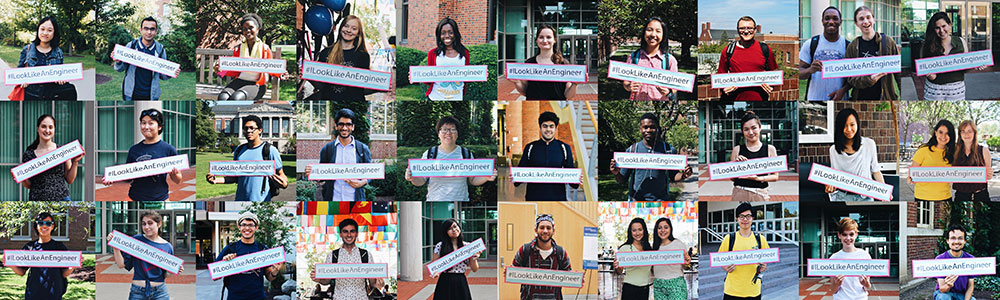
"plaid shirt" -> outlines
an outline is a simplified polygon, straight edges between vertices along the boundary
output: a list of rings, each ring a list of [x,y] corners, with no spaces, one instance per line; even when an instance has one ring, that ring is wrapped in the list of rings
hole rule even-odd
[[[515,255],[512,265],[516,267],[520,267],[569,271],[571,270],[570,260],[566,251],[561,247],[557,245],[553,238],[551,241],[553,252],[545,259],[542,258],[538,248],[535,246],[537,242],[537,238],[522,246]],[[557,287],[526,285],[522,284],[520,290],[520,300],[562,300],[561,288]]]

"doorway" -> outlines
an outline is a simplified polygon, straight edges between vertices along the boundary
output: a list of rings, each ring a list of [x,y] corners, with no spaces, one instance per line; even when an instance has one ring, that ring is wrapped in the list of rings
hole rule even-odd
[[[589,73],[596,74],[597,70],[597,58],[596,54],[597,46],[597,35],[565,35],[559,37],[560,41],[559,45],[563,56],[566,59],[572,64],[583,65],[587,65]]]
[[[989,49],[992,36],[992,31],[990,22],[991,18],[991,6],[989,2],[942,1],[943,10],[948,14],[952,21],[952,36],[958,36],[963,37],[968,45],[968,51],[976,51]]]

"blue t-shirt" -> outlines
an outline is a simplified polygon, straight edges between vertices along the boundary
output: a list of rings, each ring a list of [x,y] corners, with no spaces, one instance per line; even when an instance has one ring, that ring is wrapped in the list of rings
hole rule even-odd
[[[133,179],[129,191],[128,196],[135,201],[164,201],[168,199],[168,195],[169,189],[167,181],[167,174],[156,175],[138,178]],[[145,144],[141,141],[129,149],[127,163],[139,162],[154,159],[177,155],[178,153],[174,147],[161,140],[153,144]]]
[[[131,271],[134,267],[138,267],[133,273],[133,280],[156,282],[164,282],[166,275],[168,272],[156,266],[134,257],[122,251],[123,260],[124,258],[125,269]],[[172,245],[168,243],[156,243],[144,237],[144,235],[140,234],[138,235],[134,235],[133,238],[163,251],[171,255],[174,255],[174,253]]]
[[[244,300],[255,300],[266,299],[265,285],[264,280],[265,278],[266,268],[262,268],[224,277],[224,283],[229,293],[228,299],[233,300],[237,299]],[[220,253],[215,261],[222,261],[223,257],[233,252],[238,256],[261,251],[268,249],[264,245],[256,241],[252,244],[246,244],[241,241],[237,241],[226,246]]]
[[[271,201],[270,191],[270,187],[266,185],[267,177],[261,176],[242,176],[237,178],[237,189],[235,197],[235,201]],[[263,143],[256,147],[252,148],[248,145],[237,148],[234,152],[234,160],[265,160],[263,157],[263,148],[266,143]],[[272,146],[269,152],[270,158],[266,160],[272,160],[276,162],[275,171],[281,169],[282,163],[278,149]]]
[[[138,100],[149,99],[153,77],[155,74],[151,71],[144,68],[136,67],[134,72],[135,76],[135,80],[132,94],[133,100]],[[136,46],[136,50],[146,54],[152,55],[156,58],[155,47],[155,42],[151,47],[147,48],[139,41]],[[139,96],[141,99],[134,98]]]
[[[67,280],[62,274],[66,268],[40,268],[32,267],[28,268],[28,274],[26,282],[25,299],[62,299],[62,295],[67,291]],[[40,243],[37,241],[32,241],[25,244],[21,250],[36,250],[59,251],[67,250],[67,248],[63,243],[53,240],[46,243]]]

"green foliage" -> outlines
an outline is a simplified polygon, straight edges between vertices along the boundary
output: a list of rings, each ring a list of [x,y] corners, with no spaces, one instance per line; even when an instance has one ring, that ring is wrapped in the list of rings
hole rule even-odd
[[[14,46],[19,47],[23,46],[23,43],[17,39],[17,32],[13,25],[8,23],[0,23],[0,45],[9,46]]]
[[[697,105],[696,101],[649,101],[641,102],[625,100],[601,101],[601,114],[598,121],[598,131],[602,133],[598,136],[599,152],[598,169],[600,174],[609,174],[611,156],[614,151],[622,151],[641,139],[638,124],[643,113],[650,112],[657,114],[660,118],[660,124],[664,131],[660,137],[679,150],[696,148],[697,138],[697,131],[684,122],[688,116],[694,112]]]
[[[0,203],[0,239],[10,238],[15,234],[26,224],[30,223],[40,212],[48,212],[52,214],[58,219],[63,219],[69,222],[73,222],[74,216],[67,214],[63,214],[69,212],[71,208],[77,207],[82,211],[87,212],[94,207],[94,202],[79,201],[77,202],[64,202],[48,201],[28,202],[4,201]],[[86,231],[90,228],[82,228]]]
[[[690,126],[681,125],[677,125],[668,129],[666,132],[665,141],[680,151],[685,151],[697,148],[697,129]]]
[[[498,50],[497,45],[491,44],[481,44],[468,47],[470,54],[470,65],[488,65],[488,80],[483,82],[467,82],[465,94],[463,96],[464,100],[482,100],[495,101],[497,98],[497,74]]]
[[[107,31],[108,31],[106,38],[107,42],[101,55],[97,55],[96,59],[103,64],[110,64],[114,61],[109,57],[116,44],[124,45],[133,40],[133,38],[126,28],[118,24],[112,24],[107,26],[108,27]]]
[[[127,19],[136,13],[137,7],[133,4],[126,1],[104,0],[95,0],[96,4],[94,10],[97,22],[94,23],[94,36],[97,37],[94,43],[94,49],[100,49],[101,54],[96,55],[96,60],[104,64],[110,64],[111,60],[109,57],[111,51],[116,43],[123,45],[133,39],[132,34],[120,24],[125,23]]]
[[[255,13],[263,19],[258,35],[265,44],[272,45],[295,34],[294,28],[295,2],[291,1],[245,0],[227,0],[224,5],[196,5],[188,11],[197,11],[198,19],[214,31],[224,33],[230,36],[241,36],[241,25],[240,20],[244,14]],[[216,39],[209,41],[209,44],[221,43],[223,35],[219,35]],[[193,2],[195,0],[184,0]]]
[[[214,119],[214,114],[212,111],[208,101],[200,100],[198,101],[199,106],[196,111],[196,115],[194,127],[194,142],[195,146],[202,150],[206,148],[215,148],[218,137],[218,132],[215,130],[213,121]]]
[[[426,52],[421,51],[413,48],[403,47],[396,47],[396,86],[399,87],[409,85],[409,70],[411,66],[419,66],[426,57]]]
[[[385,178],[381,180],[371,180],[367,186],[372,186],[374,189],[374,193],[371,193],[372,197],[379,196],[395,196],[395,192],[398,181],[404,178],[405,168],[401,168],[399,164],[395,163],[389,164],[385,164]]]
[[[315,191],[317,186],[316,182],[312,181],[305,180],[301,180],[296,182],[296,201],[315,201]]]
[[[943,253],[949,249],[947,242],[948,228],[953,225],[961,225],[966,231],[967,240],[965,251],[977,256],[981,256],[976,250],[975,241],[978,237],[976,225],[970,217],[970,213],[973,209],[972,202],[946,202],[945,204],[947,215],[942,219],[936,221],[945,231],[942,236],[938,237],[937,245],[938,253]]]
[[[295,135],[292,135],[288,137],[286,145],[284,150],[283,153],[287,153],[294,154],[297,152],[297,139]]]
[[[94,267],[96,266],[96,262],[94,258],[92,257],[88,257],[90,258],[85,258],[82,263],[81,266],[85,268],[88,267]]]
[[[174,12],[179,20],[179,25],[174,27],[170,32],[158,40],[166,48],[167,59],[180,65],[181,70],[188,71],[193,71],[195,68],[195,50],[197,46],[196,24],[195,15],[191,12],[195,11],[198,7],[195,0],[181,0],[180,4],[184,8]]]
[[[436,129],[436,125],[439,119],[446,116],[452,116],[458,119],[460,123],[457,144],[464,145],[473,142],[492,141],[492,116],[484,121],[481,113],[475,114],[477,124],[472,124],[473,118],[472,111],[480,112],[492,110],[492,102],[486,101],[399,101],[397,105],[397,141],[399,146],[430,146],[439,144]],[[486,137],[478,136],[485,132],[490,132]]]
[[[993,137],[992,137],[986,141],[987,145],[992,148],[1000,147],[1000,136],[995,136]]]
[[[241,144],[238,138],[234,136],[227,136],[220,139],[220,153],[226,155],[231,155],[237,146]]]
[[[692,69],[696,63],[690,52],[690,48],[697,44],[698,32],[697,27],[686,25],[698,23],[697,18],[697,1],[681,0],[661,0],[641,1],[619,0],[605,0],[598,3],[599,20],[598,27],[600,32],[614,32],[601,38],[609,41],[604,45],[622,45],[628,40],[641,36],[648,19],[652,17],[658,17],[663,20],[665,40],[679,41],[682,45],[681,55],[677,57],[680,65]]]
[[[353,136],[359,141],[367,145],[370,143],[370,138],[369,134],[371,125],[369,114],[369,105],[367,101],[330,100],[330,111],[329,111],[332,121],[330,128],[335,131],[336,131],[336,124],[337,120],[333,119],[339,109],[347,108],[353,111],[359,119],[354,121],[354,127]],[[331,135],[337,136],[336,132],[332,132]]]
[[[74,55],[86,52],[94,48],[93,40],[87,37],[91,35],[89,31],[94,25],[94,21],[88,18],[95,5],[96,0],[11,0],[17,8],[13,19],[17,29],[33,33],[37,32],[38,21],[45,16],[54,16],[59,25],[61,32],[61,42],[60,47],[66,55]]]
[[[258,228],[255,234],[255,240],[263,244],[268,247],[283,247],[286,253],[295,253],[295,245],[293,241],[294,229],[294,212],[288,213],[280,210],[287,202],[277,201],[257,201],[249,203],[240,213],[251,212],[255,214],[260,221]],[[233,240],[239,240],[242,234],[238,231],[233,231],[232,236]]]

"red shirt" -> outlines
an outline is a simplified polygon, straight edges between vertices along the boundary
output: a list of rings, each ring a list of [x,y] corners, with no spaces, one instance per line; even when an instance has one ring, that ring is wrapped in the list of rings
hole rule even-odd
[[[765,66],[764,57],[759,43],[755,39],[753,43],[748,49],[740,47],[738,41],[733,53],[732,58],[727,60],[725,51],[721,54],[717,72],[718,73],[762,72],[763,71],[776,70],[777,66],[774,54],[771,52]],[[760,95],[763,94],[763,89],[759,87],[748,87],[744,88],[739,88],[733,92],[735,96],[733,100],[742,101],[755,101],[766,100]]]

